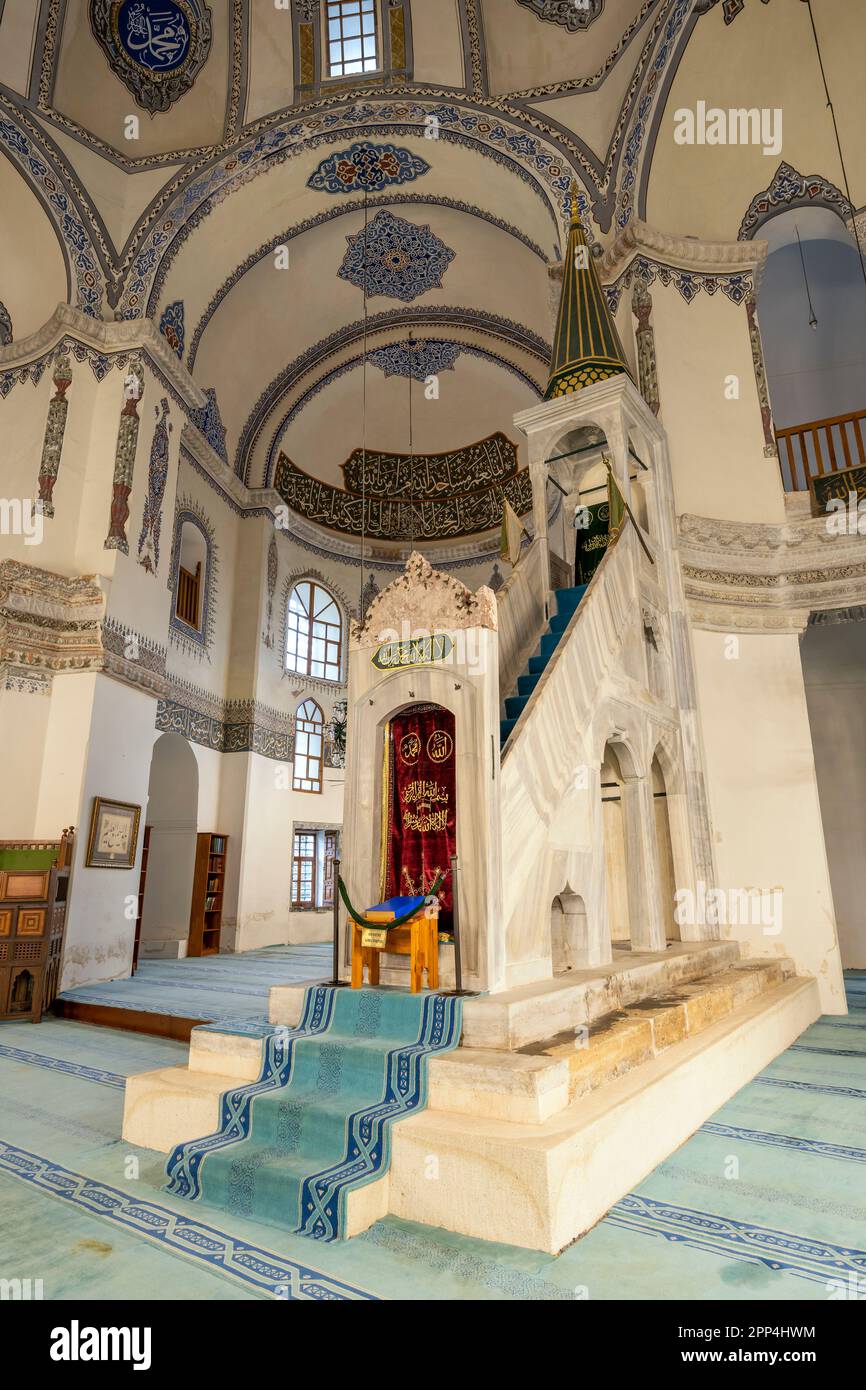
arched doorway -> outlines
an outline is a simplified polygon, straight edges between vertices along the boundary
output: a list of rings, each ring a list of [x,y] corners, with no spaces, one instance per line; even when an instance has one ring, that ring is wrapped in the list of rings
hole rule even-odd
[[[675,897],[676,887],[671,830],[667,796],[667,789],[663,770],[658,758],[654,755],[651,767],[651,782],[653,801],[659,911],[666,940],[681,940],[680,928],[675,919]]]
[[[553,899],[551,910],[551,966],[553,975],[560,976],[585,965],[588,949],[588,933],[586,908],[583,898],[567,887]]]
[[[612,745],[608,744],[605,748],[600,777],[605,860],[605,876],[609,927],[613,950],[631,948],[631,916],[629,898],[629,878],[627,820],[624,789],[625,781],[619,755]]]
[[[809,476],[860,461],[857,443],[862,434],[863,377],[866,366],[866,291],[857,246],[842,218],[826,207],[798,207],[783,211],[761,225],[759,233],[770,245],[758,293],[757,305],[773,422],[779,438],[780,462],[785,490],[806,490]],[[859,435],[853,431],[850,414],[858,414]],[[828,433],[811,426],[827,426]]]
[[[198,767],[195,756],[186,739],[175,733],[163,733],[153,746],[145,823],[148,840],[148,863],[141,923],[140,958],[178,958],[186,955],[196,846],[198,803]]]

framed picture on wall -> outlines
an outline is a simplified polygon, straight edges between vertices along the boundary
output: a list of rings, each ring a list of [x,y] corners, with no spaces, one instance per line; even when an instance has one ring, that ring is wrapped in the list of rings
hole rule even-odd
[[[98,867],[128,869],[133,867],[136,853],[141,807],[134,804],[120,802],[96,796],[94,800],[85,861],[86,867]]]

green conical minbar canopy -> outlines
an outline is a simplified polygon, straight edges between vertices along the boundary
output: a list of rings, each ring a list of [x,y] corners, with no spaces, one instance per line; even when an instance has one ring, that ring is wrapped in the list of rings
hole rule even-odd
[[[544,399],[553,399],[579,390],[598,381],[623,373],[630,374],[619,337],[602,292],[580,219],[576,187],[572,184],[571,219],[564,261],[561,295],[548,384]]]

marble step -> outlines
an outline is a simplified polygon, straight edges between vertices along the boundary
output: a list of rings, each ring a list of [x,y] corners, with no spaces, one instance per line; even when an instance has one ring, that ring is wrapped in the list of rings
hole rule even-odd
[[[548,1057],[566,1061],[569,1069],[569,1099],[582,1096],[643,1063],[687,1037],[694,1036],[754,998],[779,985],[794,974],[793,963],[785,958],[776,960],[743,962],[719,973],[672,988],[664,997],[646,999],[597,1021],[575,1037],[574,1031],[524,1050],[527,1055]]]
[[[237,1077],[228,1073],[192,1071],[187,1067],[170,1067],[128,1076],[125,1087],[122,1138],[135,1145],[168,1153],[179,1143],[214,1132],[218,1125],[222,1094],[239,1084]]]
[[[539,1124],[528,1124],[439,1110],[432,1106],[393,1127],[388,1211],[395,1216],[471,1236],[555,1254],[592,1227],[620,1199],[631,1191],[745,1084],[797,1038],[821,1014],[816,980],[792,977],[739,1004],[729,1014],[570,1103]],[[436,1181],[429,1180],[434,1160]]]
[[[672,942],[663,953],[617,952],[613,962],[602,967],[572,971],[565,975],[516,987],[496,994],[466,999],[463,1010],[463,1046],[513,1051],[591,1022],[643,999],[666,994],[671,988],[739,963],[740,945],[735,941],[694,943]],[[303,991],[291,995],[298,987],[276,986],[270,990],[270,1021],[291,1024],[299,1016]]]

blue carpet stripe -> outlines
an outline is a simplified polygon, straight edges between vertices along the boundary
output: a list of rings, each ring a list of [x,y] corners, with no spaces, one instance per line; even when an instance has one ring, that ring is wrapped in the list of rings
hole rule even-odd
[[[855,1020],[851,1021],[845,1017],[840,1018],[822,1017],[812,1026],[826,1028],[843,1028],[852,1031],[860,1031],[866,1028],[866,1023],[861,1023]],[[849,1014],[861,1012],[866,1012],[865,1010],[852,1009],[849,1004]]]
[[[0,1140],[0,1171],[99,1218],[110,1221],[137,1236],[240,1281],[276,1299],[292,1301],[379,1301],[376,1295],[300,1263],[196,1221],[152,1201],[135,1200],[122,1191]]]
[[[776,1133],[772,1131],[762,1131],[713,1121],[709,1121],[700,1126],[700,1132],[722,1136],[737,1140],[808,1153],[822,1157],[843,1159],[860,1163],[866,1163],[866,1149]]]
[[[294,1044],[298,1037],[318,1034],[326,1029],[332,1016],[336,990],[317,985],[306,991],[303,1015],[298,1029],[275,1032],[266,1040],[261,1074],[256,1082],[243,1085],[224,1094],[222,1098],[219,1129],[212,1134],[177,1145],[166,1164],[167,1181],[166,1192],[195,1201],[201,1197],[200,1168],[206,1154],[243,1140],[249,1134],[252,1121],[252,1104],[255,1097],[287,1085],[290,1078],[294,1055]]]
[[[676,1205],[631,1193],[613,1207],[602,1223],[722,1257],[760,1264],[771,1270],[813,1282],[822,1282],[866,1274],[866,1250],[831,1243],[750,1222],[739,1221],[713,1213]]]
[[[830,1056],[837,1056],[866,1058],[866,1050],[830,1048],[796,1043],[791,1045],[788,1051],[795,1051]]]
[[[76,1076],[82,1079],[121,1089],[125,1088],[126,1080],[125,1076],[82,1064],[28,1051],[5,1045],[0,1045],[0,1057]]]
[[[757,1077],[754,1084],[765,1085],[836,1096],[860,1099],[866,1099],[866,1090],[853,1087],[836,1086],[814,1082],[770,1077]]]

